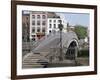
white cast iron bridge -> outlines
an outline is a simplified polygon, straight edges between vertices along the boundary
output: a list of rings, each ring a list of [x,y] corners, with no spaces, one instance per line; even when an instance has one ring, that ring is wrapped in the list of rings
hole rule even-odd
[[[78,40],[77,36],[74,32],[70,31],[71,32],[63,33],[62,31],[62,52],[60,51],[61,49],[60,34],[59,32],[53,34],[52,32],[50,35],[44,37],[38,41],[33,44],[32,44],[31,48],[31,52],[26,54],[23,58],[22,63],[23,68],[32,68],[37,67],[35,68],[39,67],[43,67],[46,65],[44,64],[51,63],[69,63],[67,64],[72,63],[73,65],[73,61],[75,62],[76,57],[77,59],[78,47]],[[59,59],[59,57],[62,57],[63,59],[61,62]]]

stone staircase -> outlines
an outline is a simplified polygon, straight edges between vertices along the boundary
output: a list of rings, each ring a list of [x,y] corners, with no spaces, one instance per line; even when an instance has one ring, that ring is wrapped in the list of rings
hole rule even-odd
[[[44,58],[42,55],[38,54],[34,54],[28,53],[31,55],[26,55],[28,56],[24,58],[22,62],[22,68],[41,68],[45,66],[40,63],[38,63],[39,60],[43,60]]]

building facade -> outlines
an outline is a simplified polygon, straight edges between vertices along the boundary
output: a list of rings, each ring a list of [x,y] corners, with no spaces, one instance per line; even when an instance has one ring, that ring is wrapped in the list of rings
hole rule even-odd
[[[53,32],[54,32],[54,33],[59,31],[59,27],[58,26],[60,23],[61,20],[63,26],[63,30],[61,31],[66,32],[67,32],[67,25],[64,21],[63,19],[57,18],[48,18],[47,20],[47,24],[48,28],[47,26],[46,36],[47,35]]]
[[[47,26],[47,16],[46,12],[31,12],[30,15],[30,40],[36,41],[37,40],[44,36],[45,36],[45,34]]]
[[[29,13],[25,13],[23,10],[22,15],[22,41],[25,42],[29,42],[30,38],[30,14]]]

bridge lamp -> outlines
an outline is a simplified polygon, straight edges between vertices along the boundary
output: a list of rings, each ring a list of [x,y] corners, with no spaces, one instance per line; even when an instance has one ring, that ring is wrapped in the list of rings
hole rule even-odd
[[[60,50],[59,61],[62,61],[63,59],[62,46],[62,31],[63,29],[62,20],[59,20],[60,25],[59,23],[58,26],[60,33]]]

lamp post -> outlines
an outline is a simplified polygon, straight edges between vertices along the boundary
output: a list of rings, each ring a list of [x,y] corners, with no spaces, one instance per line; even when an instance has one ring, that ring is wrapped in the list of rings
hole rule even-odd
[[[62,31],[63,27],[62,22],[63,21],[59,20],[60,24],[58,24],[58,26],[60,33],[60,50],[59,61],[62,61],[63,60],[62,47]]]

